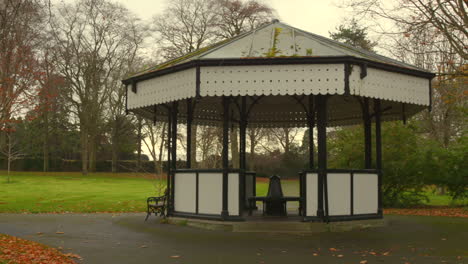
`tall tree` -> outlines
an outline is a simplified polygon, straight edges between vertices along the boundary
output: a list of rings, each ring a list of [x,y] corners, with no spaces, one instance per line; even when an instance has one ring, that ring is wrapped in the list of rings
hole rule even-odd
[[[66,99],[70,102],[74,114],[78,122],[81,134],[82,170],[83,174],[87,174],[89,170],[93,170],[95,166],[98,136],[102,132],[108,101],[116,89],[121,89],[121,85],[116,85],[117,80],[122,79],[126,68],[134,55],[141,41],[141,37],[138,33],[139,23],[138,19],[125,8],[120,5],[104,0],[81,0],[72,4],[61,3],[57,8],[50,7],[50,31],[55,42],[55,59],[58,71],[66,80],[71,91]]]
[[[408,34],[413,34],[420,33],[422,29],[425,30],[431,29],[438,36],[444,39],[459,56],[465,60],[468,60],[468,53],[466,48],[466,44],[468,40],[468,16],[466,10],[468,6],[467,1],[461,0],[399,0],[388,2],[381,0],[346,0],[344,6],[351,8],[356,16],[371,18],[381,25],[388,22],[398,25],[395,29],[401,33]],[[387,32],[390,33],[398,33],[396,32]]]
[[[376,42],[369,40],[368,35],[367,28],[359,25],[356,19],[353,18],[349,23],[344,23],[335,28],[335,32],[329,32],[331,38],[338,41],[360,48],[367,50],[372,51],[377,44]]]
[[[153,17],[153,30],[156,34],[156,38],[159,44],[160,56],[165,59],[172,59],[194,51],[212,43],[218,40],[214,26],[216,22],[217,16],[213,11],[212,0],[176,0],[167,2],[167,6],[162,15]]]
[[[27,111],[39,109],[40,99],[42,87],[40,82],[45,80],[44,74],[38,66],[39,62],[36,55],[37,47],[41,40],[39,29],[43,20],[41,3],[36,1],[4,0],[0,6],[0,131],[9,131],[13,130],[12,125],[17,119]]]
[[[231,38],[253,29],[267,22],[270,22],[275,10],[268,5],[256,0],[243,1],[239,0],[214,0],[215,4],[215,8],[217,15],[217,20],[216,25],[218,29],[216,34],[222,38]]]

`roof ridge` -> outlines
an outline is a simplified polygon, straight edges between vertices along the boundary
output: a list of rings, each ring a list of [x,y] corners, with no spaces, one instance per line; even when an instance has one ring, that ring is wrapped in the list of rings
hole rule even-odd
[[[328,42],[331,44],[339,45],[351,49],[356,52],[363,54],[365,56],[375,56],[388,63],[392,62],[398,64],[403,64],[408,66],[409,67],[418,69],[423,71],[427,71],[427,70],[411,64],[400,61],[397,60],[377,53],[377,52],[367,50],[345,43],[334,40],[320,35],[303,30],[290,25],[286,23],[281,23],[296,30],[311,36],[315,38],[313,39],[318,39],[318,41],[323,41]],[[373,58],[369,58],[367,59],[371,59]]]

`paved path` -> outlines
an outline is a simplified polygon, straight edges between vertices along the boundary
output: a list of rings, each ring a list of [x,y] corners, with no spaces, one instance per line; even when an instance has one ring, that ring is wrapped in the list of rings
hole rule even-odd
[[[57,247],[62,247],[64,252],[73,252],[83,257],[82,263],[142,264],[149,263],[201,263],[205,264],[218,263],[279,263],[283,264],[304,263],[359,263],[366,259],[368,264],[379,263],[409,263],[413,264],[450,263],[467,263],[468,253],[468,218],[388,216],[389,226],[366,230],[338,233],[321,233],[305,235],[235,233],[194,229],[190,227],[159,224],[154,217],[143,223],[144,214],[67,214],[63,215],[43,214],[34,215],[0,214],[0,233],[12,235]],[[329,251],[331,247],[340,251]],[[388,252],[387,257],[381,254]],[[375,257],[371,252],[378,253]]]

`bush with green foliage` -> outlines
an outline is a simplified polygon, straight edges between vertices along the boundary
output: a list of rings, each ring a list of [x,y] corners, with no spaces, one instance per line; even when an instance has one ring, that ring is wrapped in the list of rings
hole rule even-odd
[[[402,207],[409,206],[420,203],[426,198],[424,194],[425,178],[423,173],[420,169],[420,148],[418,148],[420,139],[415,132],[416,127],[412,125],[406,126],[399,122],[389,122],[383,124],[382,129],[383,180],[382,185],[383,202],[384,206],[395,206]],[[364,134],[362,126],[354,126],[340,129],[329,133],[330,134],[328,143],[329,149],[329,168],[346,168],[351,169],[364,168]],[[373,160],[375,168],[375,135],[373,135]]]

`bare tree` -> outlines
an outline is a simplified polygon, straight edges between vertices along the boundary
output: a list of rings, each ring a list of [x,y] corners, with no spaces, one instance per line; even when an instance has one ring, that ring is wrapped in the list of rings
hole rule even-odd
[[[122,90],[121,84],[116,84],[122,79],[129,68],[142,39],[138,29],[140,27],[138,19],[125,8],[120,5],[104,0],[81,0],[73,4],[62,4],[55,8],[50,6],[50,31],[55,43],[55,59],[58,71],[64,76],[71,90],[67,99],[78,122],[81,134],[82,170],[84,175],[95,168],[96,153],[98,136],[102,130],[106,114],[105,110],[109,105],[109,98],[113,98],[116,109],[111,110],[114,114],[122,112],[122,94],[115,96],[117,90]]]
[[[423,30],[431,29],[438,36],[442,37],[461,58],[468,60],[468,54],[466,44],[468,41],[468,16],[466,11],[468,4],[466,0],[402,0],[392,1],[391,4],[382,0],[347,0],[343,6],[353,8],[355,14],[362,17],[369,15],[374,18],[380,18],[398,25],[398,30],[402,33],[409,35],[419,33]]]
[[[243,1],[239,0],[215,0],[216,6],[217,20],[216,25],[218,29],[216,34],[222,38],[231,38],[243,33],[251,30],[267,22],[271,21],[272,17],[274,14],[274,10],[268,5],[256,0]]]
[[[257,149],[257,147],[259,144],[265,137],[266,136],[265,129],[252,127],[253,128],[248,128],[247,132],[247,136],[249,140],[250,155],[248,165],[249,163],[249,169],[251,170],[255,170],[255,165],[256,159],[255,161],[255,156]]]
[[[159,48],[160,54],[164,59],[172,59],[194,51],[213,43],[218,40],[214,26],[216,22],[217,17],[213,10],[213,4],[212,0],[176,0],[167,2],[168,6],[163,12],[163,15],[157,16],[153,18],[153,30],[156,34],[156,38],[160,46]]]
[[[158,122],[153,124],[153,122],[145,119],[143,126],[143,142],[150,153],[154,163],[154,168],[156,173],[162,174],[163,168],[163,157],[164,151],[166,144],[166,138],[167,124],[164,122]]]
[[[10,173],[11,169],[11,163],[15,160],[22,158],[24,155],[21,150],[18,149],[18,145],[15,137],[14,136],[13,130],[6,132],[6,143],[3,148],[0,149],[2,153],[7,159],[7,182],[10,183],[11,181]]]

